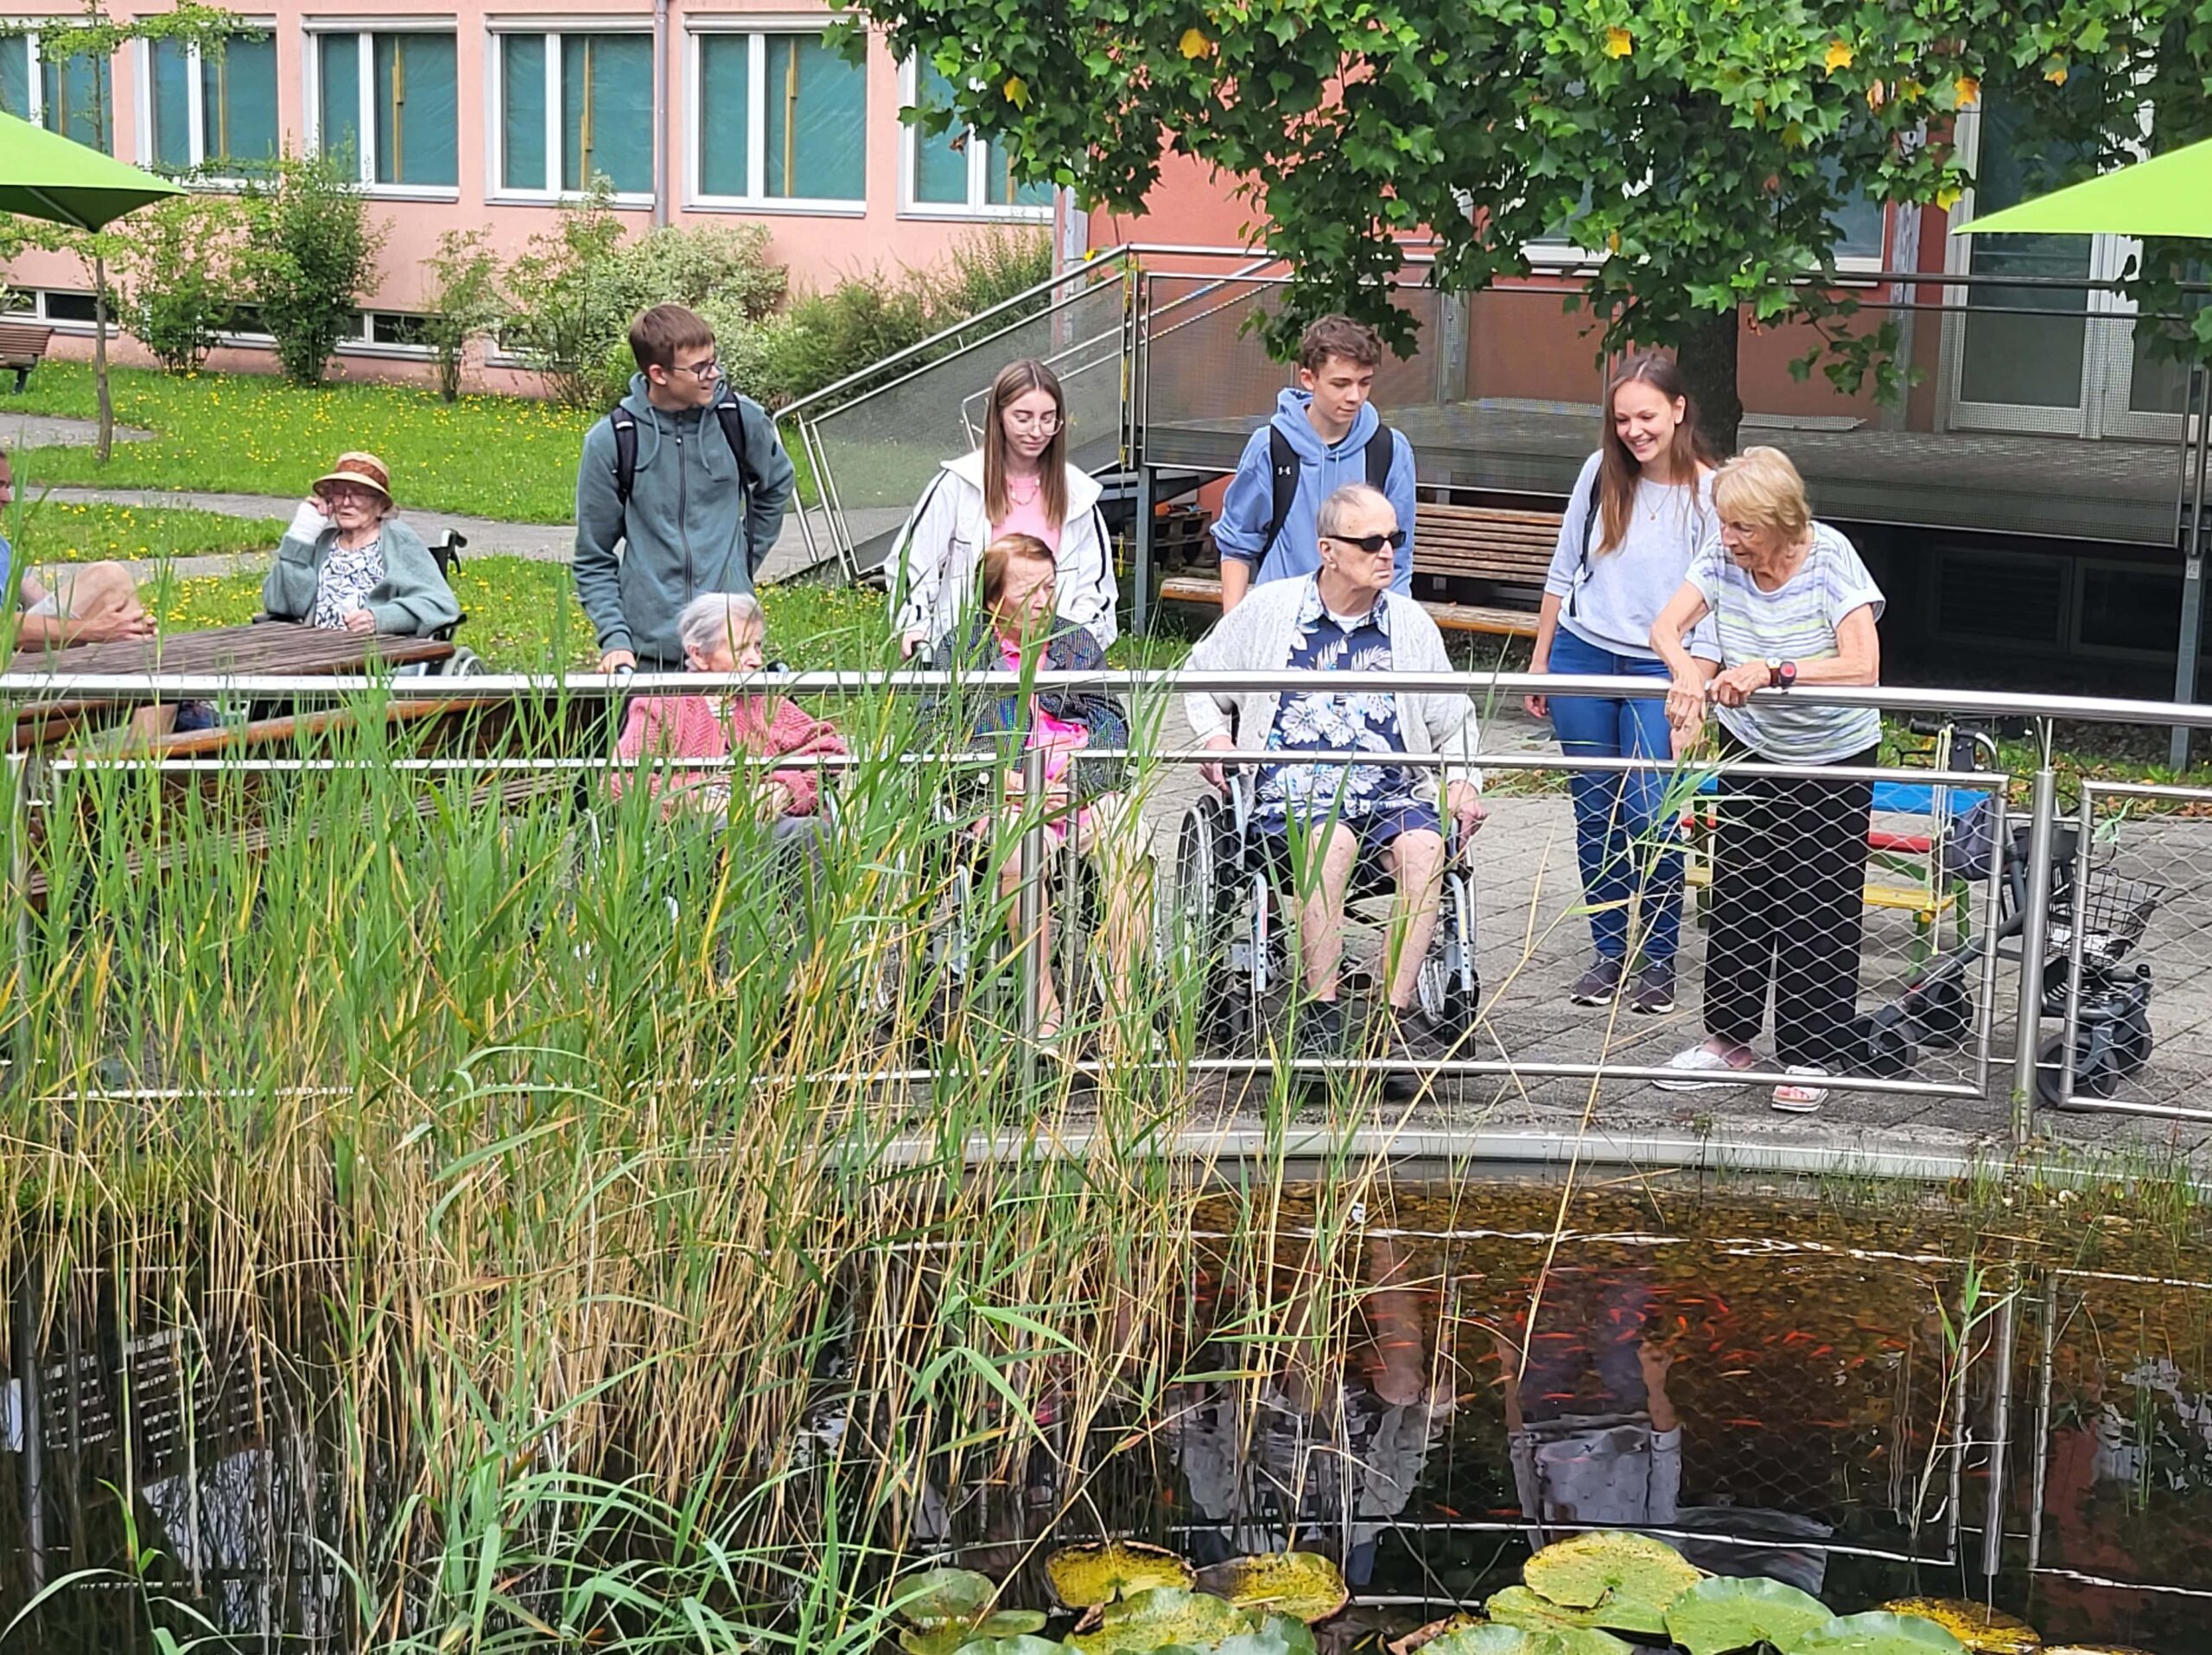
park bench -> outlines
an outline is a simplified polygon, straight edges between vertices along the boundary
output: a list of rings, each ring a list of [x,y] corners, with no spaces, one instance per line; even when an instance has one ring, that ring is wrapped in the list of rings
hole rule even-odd
[[[52,328],[35,323],[0,322],[0,368],[14,369],[16,376],[15,391],[19,395],[25,391],[30,372],[41,363],[53,336]]]
[[[1414,529],[1414,591],[1443,630],[1513,637],[1534,637],[1538,617],[1534,608],[1463,602],[1444,595],[1452,582],[1477,582],[1489,587],[1540,592],[1555,546],[1561,520],[1559,513],[1424,502],[1417,506]],[[1218,606],[1222,596],[1218,575],[1177,574],[1160,582],[1161,599]]]

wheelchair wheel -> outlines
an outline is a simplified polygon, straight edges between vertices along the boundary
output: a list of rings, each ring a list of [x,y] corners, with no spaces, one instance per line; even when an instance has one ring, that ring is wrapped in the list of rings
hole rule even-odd
[[[1417,1003],[1433,1032],[1455,1044],[1465,1037],[1474,1028],[1480,1003],[1480,982],[1472,958],[1473,925],[1471,900],[1465,879],[1454,875],[1446,882],[1444,907],[1438,918],[1438,929],[1417,977]]]
[[[1227,823],[1225,811],[1217,799],[1202,796],[1182,817],[1178,831],[1173,875],[1171,968],[1177,981],[1198,985],[1199,1027],[1207,1039],[1221,1045],[1236,1045],[1249,1035],[1254,1022],[1249,987],[1229,965],[1225,912],[1230,894],[1222,876]]]
[[[2077,1032],[2073,1066],[2073,1095],[2103,1099],[2114,1096],[2126,1073],[2117,1041],[2120,1030],[2117,1024],[2083,1025]],[[2038,1054],[2037,1087],[2038,1103],[2063,1111],[2079,1111],[2063,1091],[2063,1048],[2062,1041],[2055,1038],[2044,1043]]]
[[[1965,988],[1956,975],[1933,976],[1906,991],[1902,1003],[1903,1012],[1929,1047],[1945,1049],[1954,1048],[1964,1041],[1970,1024],[1972,1006]]]
[[[2145,1005],[2134,1005],[2123,1015],[2114,1027],[2112,1043],[2114,1062],[2120,1077],[2133,1075],[2144,1068],[2152,1053],[2154,1041]]]
[[[1866,1073],[1873,1078],[1900,1078],[1910,1073],[1918,1055],[1913,1035],[1914,1025],[1904,1009],[1891,1004],[1857,1020],[1857,1031],[1862,1044],[1861,1061]]]

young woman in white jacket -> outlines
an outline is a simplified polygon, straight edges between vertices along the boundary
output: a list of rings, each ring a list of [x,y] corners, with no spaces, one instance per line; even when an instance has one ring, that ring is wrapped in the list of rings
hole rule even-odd
[[[1067,461],[1067,424],[1064,393],[1056,375],[1041,362],[1025,359],[1007,365],[993,381],[984,411],[982,446],[944,463],[926,488],[890,555],[892,621],[906,654],[954,634],[971,602],[982,552],[995,539],[1009,533],[1033,533],[1055,552],[1057,614],[1107,646],[1117,636],[1117,590],[1096,481]]]

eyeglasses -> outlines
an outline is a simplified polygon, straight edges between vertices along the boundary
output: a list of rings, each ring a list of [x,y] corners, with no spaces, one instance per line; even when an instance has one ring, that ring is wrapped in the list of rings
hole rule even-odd
[[[1057,413],[1033,414],[1025,411],[1009,411],[1006,417],[1007,422],[1014,429],[1027,430],[1033,430],[1049,435],[1058,431],[1063,423],[1062,417]]]
[[[1355,537],[1335,535],[1324,537],[1344,545],[1356,548],[1370,555],[1375,555],[1404,547],[1409,538],[1408,531],[1398,529],[1389,532]]]
[[[719,376],[720,371],[718,361],[715,359],[709,358],[696,364],[676,365],[673,371],[690,372],[702,384]]]

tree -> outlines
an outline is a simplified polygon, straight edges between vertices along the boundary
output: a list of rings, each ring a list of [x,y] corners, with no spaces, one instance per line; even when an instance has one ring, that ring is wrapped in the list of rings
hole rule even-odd
[[[349,169],[328,156],[287,156],[278,163],[273,182],[250,185],[246,199],[257,228],[244,261],[251,296],[276,343],[279,362],[287,378],[298,385],[318,385],[340,341],[351,329],[359,300],[372,280],[386,232],[369,221],[364,193]]]
[[[106,15],[98,0],[87,0],[77,20],[42,19],[37,22],[39,59],[63,77],[72,59],[86,58],[91,68],[92,128],[104,147],[112,141],[111,64],[116,54],[134,41],[175,41],[197,46],[203,54],[219,59],[230,37],[248,31],[238,15],[190,0],[177,0],[170,10],[119,22]],[[95,312],[94,364],[99,423],[96,458],[104,466],[111,455],[114,420],[108,368],[107,334],[111,309],[106,266],[113,244],[101,235],[77,232],[44,245],[65,246],[83,260],[92,279]],[[33,25],[18,23],[0,29],[0,35],[24,34]]]
[[[491,334],[505,315],[498,261],[486,231],[448,231],[442,233],[437,251],[423,262],[429,278],[429,310],[423,329],[424,339],[435,351],[441,398],[448,404],[459,399],[467,347],[475,340]]]
[[[220,194],[189,194],[157,202],[117,221],[102,237],[121,294],[121,318],[129,331],[172,373],[196,371],[231,321],[241,283],[238,267],[249,232],[249,215],[241,202]]]
[[[1315,313],[1339,307],[1372,321],[1403,351],[1414,328],[1388,302],[1406,235],[1433,235],[1439,285],[1471,290],[1528,271],[1523,245],[1563,230],[1599,257],[1583,293],[1600,351],[1654,342],[1676,347],[1717,445],[1731,449],[1741,411],[1734,377],[1739,321],[1810,320],[1822,334],[1828,375],[1844,390],[1897,388],[1889,331],[1847,326],[1854,302],[1804,273],[1831,268],[1847,181],[1879,200],[1950,205],[1965,184],[1948,142],[1954,116],[1992,84],[2039,80],[2036,41],[2091,41],[2120,14],[2121,0],[1291,0],[1198,8],[1183,0],[1067,0],[1046,8],[997,0],[855,0],[898,53],[929,60],[953,89],[954,105],[918,115],[926,130],[965,122],[991,137],[1024,179],[1056,178],[1092,201],[1135,211],[1157,177],[1164,150],[1192,156],[1244,181],[1268,245],[1299,255],[1269,338],[1281,349]]]

